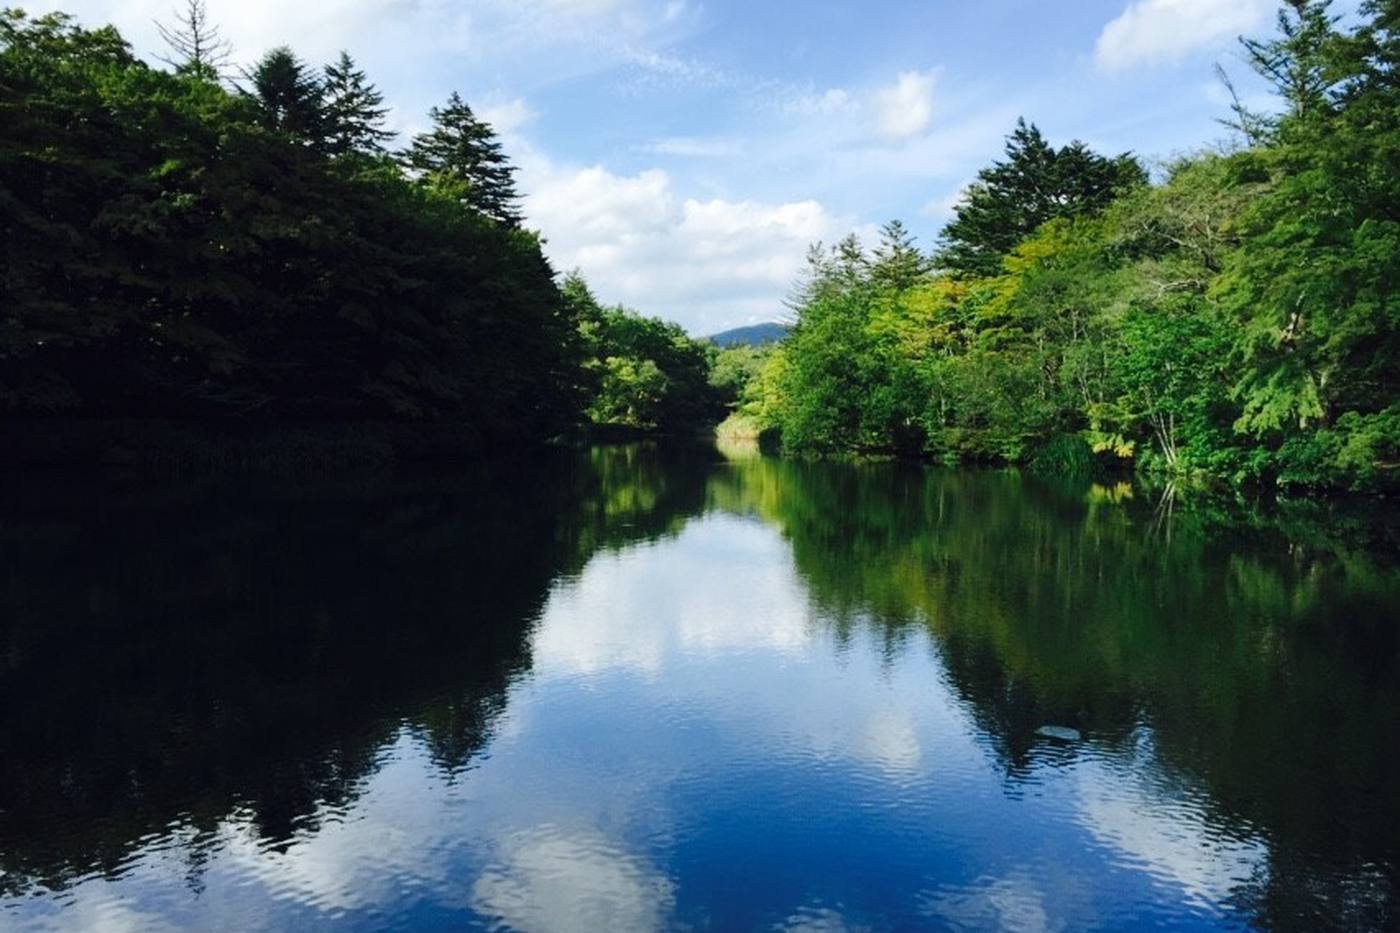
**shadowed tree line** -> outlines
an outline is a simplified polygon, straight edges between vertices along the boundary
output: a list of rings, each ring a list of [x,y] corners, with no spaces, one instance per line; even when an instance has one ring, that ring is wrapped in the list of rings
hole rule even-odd
[[[410,422],[448,426],[477,442],[540,441],[568,433],[595,416],[653,429],[683,418],[712,418],[704,352],[676,328],[632,315],[622,321],[561,293],[536,233],[523,229],[514,171],[492,129],[458,93],[430,112],[431,127],[394,152],[382,95],[348,54],[317,70],[283,47],[240,70],[199,0],[192,0],[180,22],[164,28],[172,71],[146,66],[113,28],[82,28],[61,13],[32,18],[15,9],[0,13],[0,411],[9,419],[173,419],[188,422]]]

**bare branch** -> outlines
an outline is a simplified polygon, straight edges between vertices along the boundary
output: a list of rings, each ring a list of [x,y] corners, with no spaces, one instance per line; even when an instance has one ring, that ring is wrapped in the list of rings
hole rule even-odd
[[[190,73],[217,80],[228,65],[232,54],[232,46],[221,34],[219,28],[210,21],[204,0],[188,0],[184,11],[175,13],[175,23],[171,26],[156,22],[158,31],[171,50],[170,56],[159,56],[160,60],[181,72]]]

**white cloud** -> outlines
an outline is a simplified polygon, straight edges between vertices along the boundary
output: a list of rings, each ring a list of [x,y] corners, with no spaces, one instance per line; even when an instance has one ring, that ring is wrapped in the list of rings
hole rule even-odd
[[[839,911],[830,908],[814,905],[807,905],[794,912],[791,916],[776,924],[771,928],[784,933],[848,933],[848,931],[868,929],[864,926],[850,926]]]
[[[894,86],[877,90],[875,98],[877,128],[883,137],[893,140],[904,139],[922,134],[928,127],[933,114],[933,96],[937,77],[935,72],[908,71],[901,74]]]
[[[1095,56],[1098,66],[1110,71],[1179,60],[1196,51],[1217,46],[1255,27],[1277,5],[1275,0],[1135,0],[1122,14],[1105,26],[1097,42]]]
[[[798,654],[812,639],[799,584],[790,569],[786,543],[765,526],[733,517],[713,517],[684,527],[684,549],[669,549],[664,556],[652,547],[594,557],[576,583],[555,589],[531,644],[536,677],[595,677],[623,671],[654,678],[680,654],[690,658],[759,651]],[[720,578],[736,585],[717,587]]]
[[[546,233],[546,252],[560,271],[580,267],[602,301],[625,303],[647,313],[676,320],[695,333],[707,333],[754,320],[772,320],[785,312],[780,302],[800,272],[810,242],[838,238],[854,226],[854,221],[837,218],[815,199],[781,203],[682,196],[668,172],[654,168],[630,175],[617,174],[600,165],[583,168],[560,166],[534,152],[523,151],[520,179],[528,223]]]
[[[873,713],[866,727],[862,749],[863,757],[888,772],[902,772],[912,775],[917,774],[922,762],[922,749],[918,734],[918,723],[908,710],[895,707],[886,707]]]
[[[690,158],[721,158],[735,156],[742,152],[743,146],[739,140],[727,138],[681,137],[670,137],[643,146],[642,151],[659,155],[666,155]]]
[[[174,933],[180,927],[155,913],[143,910],[130,898],[121,898],[105,887],[89,884],[68,891],[62,909],[33,916],[18,915],[22,918],[13,929],[23,928],[33,933],[78,933],[97,930],[106,933]]]
[[[1238,886],[1249,882],[1268,867],[1267,842],[1243,828],[1226,833],[1204,808],[1174,804],[1170,801],[1199,801],[1207,799],[1202,787],[1172,785],[1164,777],[1153,735],[1145,732],[1134,749],[1115,760],[1094,762],[1075,771],[1079,797],[1079,821],[1101,844],[1113,847],[1160,882],[1175,885],[1188,900],[1202,905],[1225,903]]]
[[[514,134],[524,127],[534,122],[538,115],[522,97],[511,100],[498,102],[481,108],[479,116],[489,124],[498,135],[505,136]]]
[[[682,87],[708,89],[733,89],[743,87],[748,83],[748,79],[712,66],[702,61],[669,54],[647,47],[630,45],[624,48],[625,60],[634,68],[633,85],[654,89]]]
[[[842,88],[832,88],[820,93],[802,93],[791,97],[783,102],[782,107],[790,113],[802,116],[818,116],[851,111],[858,109],[856,102],[848,91]]]

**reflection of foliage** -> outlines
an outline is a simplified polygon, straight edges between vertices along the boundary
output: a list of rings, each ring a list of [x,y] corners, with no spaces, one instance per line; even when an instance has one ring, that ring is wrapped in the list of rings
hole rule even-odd
[[[811,600],[839,640],[874,630],[893,654],[922,630],[932,635],[950,682],[1014,791],[1052,761],[1037,753],[1035,729],[1050,722],[1085,729],[1099,749],[1133,760],[1145,731],[1164,772],[1208,791],[1213,819],[1267,837],[1270,869],[1237,894],[1262,925],[1385,926],[1397,895],[1395,839],[1399,839],[1400,635],[1393,627],[1400,584],[1394,523],[1315,502],[1263,508],[1167,490],[1023,477],[1013,472],[929,472],[894,464],[848,466],[741,456],[721,465],[710,452],[631,445],[459,475],[282,487],[13,481],[0,496],[0,559],[10,571],[0,597],[0,741],[10,753],[0,759],[0,885],[7,892],[119,865],[139,839],[180,819],[191,838],[208,840],[235,809],[248,812],[265,840],[279,844],[320,814],[352,802],[387,744],[406,726],[445,772],[467,768],[488,739],[515,676],[529,667],[528,632],[555,580],[579,573],[592,554],[678,534],[690,517],[712,510],[758,517],[783,533]],[[1344,896],[1352,907],[1322,914]],[[1326,809],[1312,796],[1328,788]]]
[[[672,533],[702,504],[704,461],[685,466],[635,448],[612,448],[447,477],[230,488],[225,484],[130,486],[121,482],[11,481],[3,494],[0,559],[9,572],[0,599],[0,822],[0,889],[8,893],[32,884],[61,885],[76,873],[117,867],[136,841],[179,820],[196,836],[209,837],[233,810],[246,810],[265,839],[280,843],[326,808],[346,805],[377,764],[378,751],[406,724],[446,771],[465,767],[487,739],[513,676],[529,666],[527,635],[556,577],[577,572],[595,551]]]
[[[640,540],[653,540],[678,533],[688,519],[702,510],[705,478],[714,452],[702,448],[672,447],[638,444],[634,445],[595,447],[587,453],[587,482],[579,487],[581,497],[565,514],[564,524],[574,542],[579,561],[570,569],[575,572],[594,552],[617,549]]]
[[[1171,515],[1158,510],[1158,495],[1133,495],[1131,488],[1027,480],[1010,473],[928,473],[887,465],[848,467],[745,459],[711,479],[709,499],[716,507],[761,516],[784,530],[807,588],[839,634],[863,625],[879,626],[893,643],[912,625],[934,634],[953,683],[1013,782],[1032,775],[1036,728],[1048,722],[1074,725],[1130,755],[1139,728],[1151,728],[1157,752],[1169,767],[1204,779],[1223,818],[1248,820],[1272,833],[1279,862],[1263,896],[1318,924],[1346,925],[1351,914],[1327,914],[1328,890],[1284,897],[1281,889],[1321,869],[1359,876],[1366,864],[1393,864],[1400,832],[1400,766],[1400,638],[1394,627],[1400,568],[1373,548],[1389,526],[1314,505],[1260,510],[1170,492]],[[1393,878],[1368,896],[1394,899],[1400,891]],[[1325,808],[1311,797],[1320,787],[1335,791]]]

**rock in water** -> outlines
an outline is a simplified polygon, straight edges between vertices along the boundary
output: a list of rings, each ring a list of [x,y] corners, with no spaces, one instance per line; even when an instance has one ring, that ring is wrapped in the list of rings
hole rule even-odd
[[[1038,736],[1069,742],[1077,742],[1082,740],[1081,732],[1073,728],[1051,725],[1045,725],[1035,731]]]

